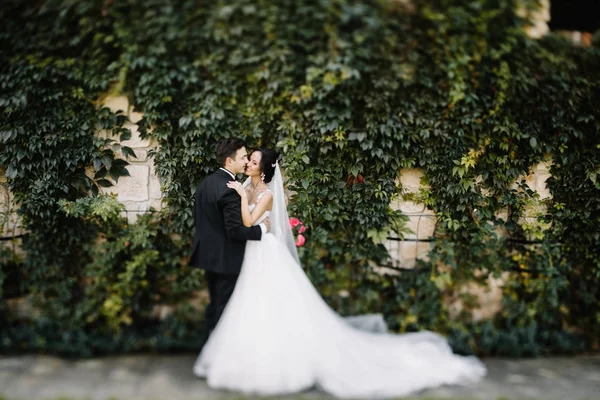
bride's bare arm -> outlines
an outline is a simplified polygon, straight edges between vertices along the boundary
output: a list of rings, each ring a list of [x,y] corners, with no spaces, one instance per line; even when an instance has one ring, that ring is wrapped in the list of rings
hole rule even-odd
[[[243,224],[248,227],[252,226],[266,210],[270,209],[272,205],[272,194],[269,192],[264,193],[262,197],[251,213],[249,207],[247,193],[239,182],[232,181],[227,184],[227,186],[237,191],[241,198],[241,211]]]

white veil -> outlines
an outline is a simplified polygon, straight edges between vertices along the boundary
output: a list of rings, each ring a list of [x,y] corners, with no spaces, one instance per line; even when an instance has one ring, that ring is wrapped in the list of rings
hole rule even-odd
[[[289,216],[286,207],[283,179],[278,163],[276,163],[274,176],[268,186],[272,193],[273,197],[273,203],[270,215],[270,232],[274,234],[281,242],[283,242],[296,261],[299,269],[302,269],[289,220]],[[343,318],[347,323],[356,328],[363,331],[378,333],[387,333],[387,326],[382,314],[366,314]],[[247,178],[243,185],[245,187],[250,184],[250,178]]]
[[[268,183],[268,188],[272,191],[273,199],[272,209],[270,213],[270,228],[269,232],[273,233],[279,240],[283,242],[296,261],[299,263],[299,258],[294,238],[291,227],[289,223],[289,217],[286,206],[283,179],[278,163],[276,163],[274,175],[270,183]],[[250,182],[250,178],[248,178],[243,185],[245,188]]]

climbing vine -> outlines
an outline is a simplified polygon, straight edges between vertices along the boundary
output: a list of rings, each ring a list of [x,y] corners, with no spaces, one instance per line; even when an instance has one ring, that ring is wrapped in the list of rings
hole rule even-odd
[[[0,308],[11,324],[0,332],[2,346],[8,349],[30,348],[82,354],[150,348],[170,349],[199,347],[201,315],[188,302],[202,285],[202,273],[187,266],[193,230],[192,193],[197,184],[215,168],[215,145],[222,137],[243,136],[251,146],[271,146],[278,150],[292,196],[288,209],[307,225],[307,244],[300,250],[304,269],[328,302],[342,313],[382,312],[394,330],[434,329],[450,335],[456,349],[465,352],[520,355],[597,349],[600,330],[600,109],[599,47],[581,48],[554,34],[535,41],[525,34],[527,10],[537,8],[536,1],[499,0],[407,2],[395,1],[296,0],[215,2],[199,0],[94,1],[46,0],[31,2],[8,0],[0,13],[0,163],[28,230],[23,263],[3,263],[4,296],[30,295],[43,316],[37,321],[17,321]],[[119,141],[127,138],[126,117],[101,107],[103,97],[123,93],[144,117],[137,124],[141,135],[159,143],[152,155],[164,194],[164,209],[130,225],[120,216],[118,203],[97,191],[127,174],[127,159],[135,155]],[[394,275],[375,274],[373,265],[387,265],[390,257],[382,243],[390,231],[405,236],[407,217],[389,206],[398,197],[422,202],[439,217],[428,261],[420,261],[415,269]],[[463,289],[469,284],[484,284],[490,276],[503,279],[503,309],[490,321],[474,322],[467,311],[478,305]],[[540,162],[549,165],[549,198],[541,199],[523,180]],[[398,181],[402,168],[420,168],[424,173],[421,191],[409,194]],[[153,306],[170,303],[176,311],[161,323],[152,318]],[[447,301],[460,298],[466,311],[450,319]],[[95,135],[99,128],[113,133],[108,140]],[[15,290],[14,276],[16,267],[22,279]]]

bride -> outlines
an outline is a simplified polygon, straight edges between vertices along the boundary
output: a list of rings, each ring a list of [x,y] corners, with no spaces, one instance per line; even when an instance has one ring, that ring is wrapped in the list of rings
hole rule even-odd
[[[437,333],[427,331],[403,334],[374,333],[355,328],[327,305],[308,279],[300,265],[286,210],[282,176],[273,149],[260,149],[252,153],[245,172],[250,178],[242,185],[231,181],[228,186],[240,193],[243,221],[246,226],[257,225],[269,217],[272,230],[259,241],[248,241],[241,271],[233,294],[218,324],[203,348],[194,365],[194,374],[206,378],[210,387],[261,395],[282,395],[301,391],[314,387],[341,398],[376,398],[402,396],[427,388],[448,384],[464,384],[482,379],[487,370],[477,358],[454,355],[445,338]]]

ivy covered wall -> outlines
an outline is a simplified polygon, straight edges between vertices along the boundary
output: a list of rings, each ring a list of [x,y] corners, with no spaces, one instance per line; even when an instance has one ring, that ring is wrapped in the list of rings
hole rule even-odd
[[[192,236],[192,190],[215,166],[215,145],[223,137],[244,136],[251,145],[274,146],[279,150],[293,196],[289,210],[308,226],[308,240],[301,252],[304,268],[327,301],[341,313],[383,312],[394,331],[433,329],[450,336],[457,351],[485,354],[525,355],[597,349],[600,330],[600,149],[600,52],[598,47],[581,48],[553,35],[534,40],[526,35],[528,12],[537,10],[537,2],[501,0],[403,2],[393,1],[296,0],[215,2],[198,0],[94,1],[42,0],[35,2],[8,0],[0,13],[0,162],[29,234],[22,243],[27,257],[20,261],[8,253],[2,262],[2,317],[9,322],[0,328],[0,346],[7,350],[27,349],[79,354],[147,349],[197,349],[202,316],[193,305],[201,302],[202,273],[187,266]],[[164,194],[163,209],[127,225],[120,202],[99,192],[130,172],[126,169],[136,153],[125,145],[133,123],[143,139],[155,140],[158,150],[151,152]],[[389,255],[382,243],[390,231],[405,236],[407,216],[389,206],[398,198],[424,204],[438,216],[429,257],[411,270],[392,275],[376,274],[375,267],[388,264]],[[468,309],[478,307],[469,287],[484,285],[490,278],[501,279],[504,297],[501,311],[492,319],[474,322]],[[551,197],[539,198],[523,179],[540,163],[548,163],[551,176],[546,182]],[[143,116],[138,122],[102,106],[105,96],[124,94]],[[7,312],[6,302],[26,296],[40,314],[36,320],[23,320]],[[400,172],[404,167],[423,170],[422,189],[410,192],[401,186]],[[170,304],[174,308],[168,318],[157,320],[157,311]],[[449,314],[450,305],[459,303],[461,312]]]

